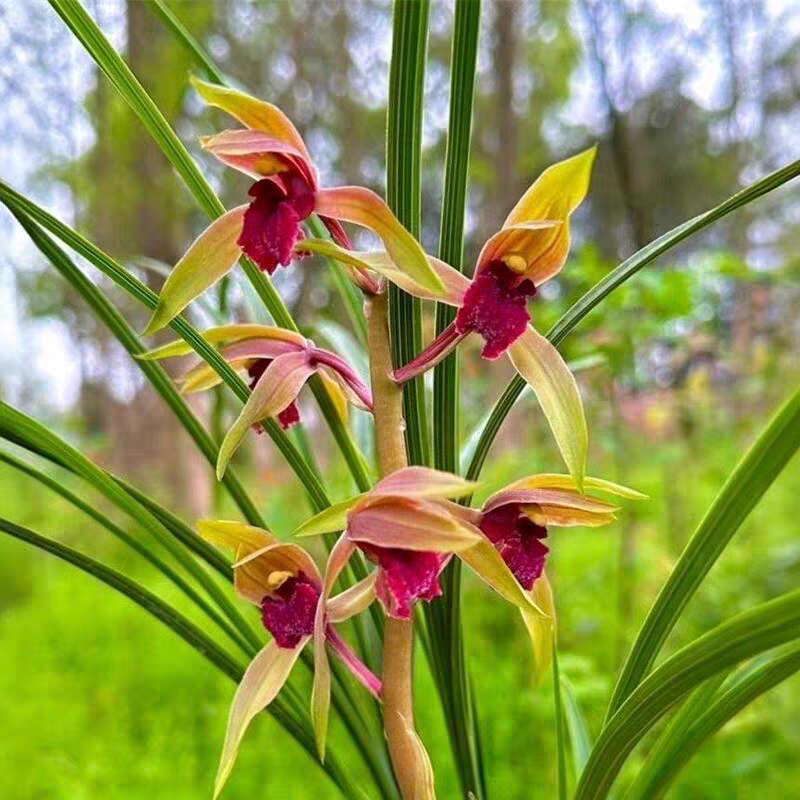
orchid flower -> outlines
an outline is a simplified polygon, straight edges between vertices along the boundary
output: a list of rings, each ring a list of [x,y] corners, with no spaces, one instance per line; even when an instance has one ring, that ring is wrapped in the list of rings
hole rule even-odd
[[[341,223],[348,222],[370,229],[380,237],[388,253],[418,283],[434,294],[445,290],[417,241],[400,223],[382,199],[372,191],[357,185],[323,189],[304,141],[291,121],[275,106],[240,91],[192,79],[193,85],[208,104],[223,109],[245,127],[226,131],[201,139],[202,147],[226,165],[245,173],[256,182],[249,189],[250,202],[232,209],[215,220],[195,241],[173,269],[163,288],[156,308],[145,332],[151,334],[164,327],[193,300],[233,268],[242,254],[248,255],[262,270],[272,274],[279,265],[288,265],[292,259],[303,255],[294,247],[303,237],[301,225],[312,213],[318,214],[336,242],[348,249],[351,245]],[[367,293],[376,293],[381,288],[369,273],[356,267],[350,269],[351,278]]]
[[[337,354],[317,347],[299,333],[276,327],[256,324],[240,324],[215,327],[207,330],[203,334],[207,341],[222,345],[220,353],[234,368],[246,370],[251,380],[250,387],[252,391],[239,416],[226,435],[221,445],[217,463],[217,476],[221,478],[233,454],[243,440],[248,429],[268,417],[276,417],[285,429],[301,421],[295,401],[304,384],[314,374],[320,374],[341,414],[345,416],[348,402],[365,410],[372,410],[372,394],[353,368]],[[200,363],[184,374],[182,392],[197,392],[216,386],[222,380],[208,364]],[[154,349],[139,357],[152,360],[186,355],[192,351],[190,346],[181,339]]]
[[[537,294],[539,287],[562,271],[570,245],[569,217],[586,195],[595,152],[593,148],[546,169],[513,208],[500,231],[489,238],[481,250],[472,281],[439,259],[427,257],[446,288],[445,296],[435,296],[403,270],[399,262],[388,252],[352,252],[326,240],[312,239],[302,242],[303,251],[321,253],[357,268],[375,271],[416,297],[435,300],[459,308],[455,320],[413,361],[395,370],[393,378],[402,383],[426,371],[447,356],[466,336],[477,332],[484,340],[482,356],[492,361],[506,352],[515,368],[535,392],[566,463],[580,489],[585,470],[589,437],[577,383],[555,347],[529,324],[528,300]]]
[[[533,642],[537,671],[541,673],[548,664],[551,652],[549,639],[555,620],[551,590],[544,571],[549,549],[544,543],[550,527],[603,526],[615,520],[618,507],[598,498],[578,492],[572,476],[556,474],[540,474],[526,477],[513,483],[489,497],[480,510],[469,509],[469,518],[498,552],[524,591],[529,593],[534,604],[546,612],[546,616],[522,613]],[[623,486],[596,478],[584,477],[584,489],[594,490],[632,500],[645,499],[645,495]]]
[[[217,546],[235,550],[234,587],[239,596],[259,608],[263,625],[273,637],[253,659],[244,674],[233,701],[220,763],[215,783],[215,797],[220,793],[233,767],[241,741],[252,719],[273,701],[285,683],[303,648],[314,639],[314,686],[312,694],[312,717],[320,758],[324,758],[330,691],[330,669],[326,653],[326,644],[364,687],[378,699],[381,693],[381,682],[358,658],[338,633],[335,626],[366,609],[375,598],[375,574],[370,575],[333,598],[328,596],[341,568],[336,569],[333,550],[325,580],[321,577],[312,558],[298,545],[279,541],[265,530],[234,521],[200,520],[197,525],[198,533]]]
[[[506,564],[488,540],[474,524],[474,512],[451,501],[474,491],[475,484],[451,474],[423,467],[408,467],[396,471],[380,481],[369,491],[334,505],[302,524],[294,534],[298,536],[310,536],[345,529],[336,547],[342,565],[358,549],[378,567],[375,591],[387,614],[395,618],[409,619],[416,601],[430,601],[442,594],[439,576],[454,554],[465,562],[490,586],[510,602],[523,608],[531,615],[542,613],[527,593],[523,591]]]

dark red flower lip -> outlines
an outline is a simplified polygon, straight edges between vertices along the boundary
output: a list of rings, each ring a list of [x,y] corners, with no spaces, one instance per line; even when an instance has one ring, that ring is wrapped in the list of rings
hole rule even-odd
[[[261,601],[262,619],[265,628],[272,634],[277,645],[287,649],[296,647],[304,637],[313,635],[315,617],[321,593],[320,588],[301,571],[295,576],[289,577],[270,595],[266,595]]]

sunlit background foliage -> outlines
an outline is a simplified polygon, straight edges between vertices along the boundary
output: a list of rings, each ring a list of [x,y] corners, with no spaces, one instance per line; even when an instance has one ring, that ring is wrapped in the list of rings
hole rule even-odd
[[[800,82],[800,10],[790,0],[699,0],[675,4],[656,0],[484,0],[468,210],[468,261],[542,167],[596,140],[601,144],[589,198],[576,216],[572,261],[533,309],[541,331],[627,254],[796,156]],[[562,531],[552,537],[561,615],[562,668],[595,727],[631,637],[693,528],[749,440],[798,380],[800,207],[793,184],[744,209],[650,267],[587,318],[563,350],[578,365],[592,435],[591,470],[652,495],[611,529]],[[230,685],[124,600],[20,545],[2,540],[0,547],[0,696],[4,705],[0,766],[0,796],[9,800],[207,796],[230,695]],[[68,220],[155,287],[204,222],[159,150],[45,2],[0,1],[1,177]],[[56,426],[106,466],[139,482],[194,518],[218,505],[208,468],[100,323],[32,249],[6,212],[0,213],[0,391],[7,400]],[[382,187],[391,13],[388,2],[214,1],[173,4],[227,75],[280,106],[297,122],[327,179]],[[552,797],[555,778],[550,695],[534,686],[517,620],[468,582],[465,617],[493,797]],[[796,681],[783,685],[739,716],[686,771],[673,796],[684,798],[791,797],[800,783],[800,697]],[[776,484],[715,569],[678,627],[672,648],[739,611],[799,584],[797,463]],[[88,0],[86,5],[191,149],[214,121],[187,89],[188,56],[138,0]],[[265,718],[246,745],[226,797],[327,797],[325,780]],[[423,242],[435,250],[446,132],[451,3],[432,3],[423,159]],[[136,576],[144,569],[72,510],[11,469],[0,466],[0,513],[94,552]],[[486,490],[519,475],[555,469],[558,457],[529,397],[518,405],[502,432]],[[321,271],[299,267],[280,272],[276,282],[296,318],[319,340],[346,351],[345,315]],[[285,535],[306,512],[287,470],[269,448],[252,448],[249,469],[270,526]],[[474,428],[509,376],[503,363],[479,370],[474,345],[463,371],[463,438]],[[342,492],[351,488],[323,426],[310,407],[305,416],[330,482]],[[438,704],[418,702],[421,731],[430,752],[448,752]],[[231,288],[231,312],[242,318],[261,315],[243,280]],[[225,200],[245,186],[200,155],[201,162]],[[138,330],[145,325],[144,311],[99,279]],[[437,771],[441,797],[455,796],[456,777],[443,757]],[[286,775],[302,770],[305,781],[286,790]]]

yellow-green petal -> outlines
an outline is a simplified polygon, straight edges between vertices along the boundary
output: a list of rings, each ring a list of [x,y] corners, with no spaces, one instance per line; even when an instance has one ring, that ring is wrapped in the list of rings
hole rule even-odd
[[[529,326],[526,331],[508,350],[509,357],[519,373],[532,388],[548,421],[560,451],[578,490],[582,492],[588,451],[588,431],[581,398],[575,379],[559,353],[548,340]]]

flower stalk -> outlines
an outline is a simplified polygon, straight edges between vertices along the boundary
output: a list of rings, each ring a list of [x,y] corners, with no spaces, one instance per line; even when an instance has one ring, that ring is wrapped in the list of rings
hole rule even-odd
[[[414,731],[413,706],[413,618],[399,619],[387,616],[384,632],[383,667],[383,702],[384,730],[396,779],[404,800],[415,797],[419,769],[417,763],[419,744]],[[377,456],[380,473],[385,476],[407,465],[404,430],[402,389],[391,379],[392,359],[389,325],[388,293],[384,293],[370,298],[367,303],[370,367]]]

